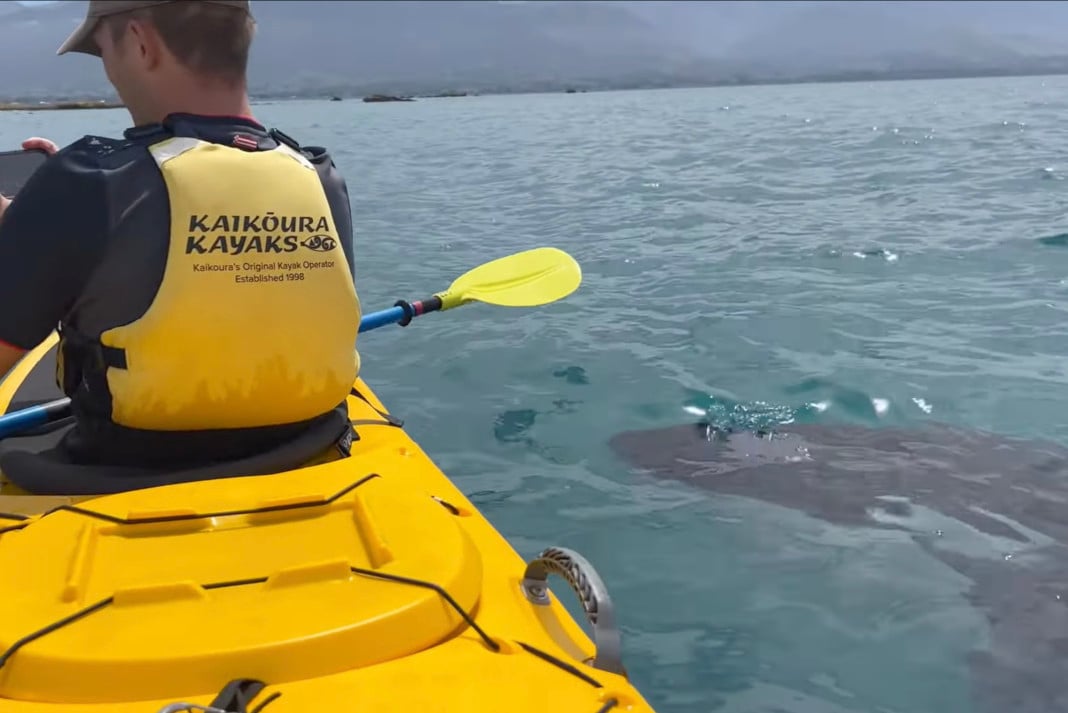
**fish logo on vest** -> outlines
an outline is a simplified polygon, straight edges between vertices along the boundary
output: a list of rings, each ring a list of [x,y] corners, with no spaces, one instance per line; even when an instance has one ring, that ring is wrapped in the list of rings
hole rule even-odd
[[[333,237],[325,235],[314,235],[301,242],[302,246],[316,252],[328,252],[336,248],[337,242]]]

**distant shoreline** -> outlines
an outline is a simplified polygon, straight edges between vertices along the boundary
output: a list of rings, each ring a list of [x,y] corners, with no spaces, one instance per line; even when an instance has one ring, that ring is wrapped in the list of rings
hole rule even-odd
[[[754,78],[744,77],[711,81],[662,81],[650,80],[629,82],[593,81],[557,82],[543,87],[533,86],[513,89],[505,87],[486,87],[461,91],[437,90],[400,91],[375,87],[373,91],[357,88],[340,90],[336,87],[324,92],[289,92],[279,91],[254,93],[254,101],[306,101],[320,99],[329,99],[335,101],[362,101],[363,97],[378,95],[427,99],[453,97],[506,96],[537,94],[575,94],[601,92],[728,88],[771,86],[790,86],[812,84],[836,84],[1002,78],[1049,77],[1068,76],[1068,66],[1061,68],[1029,71],[1025,70],[954,71],[907,71],[886,73],[868,72],[850,72],[794,78]]]
[[[387,97],[389,101],[462,97],[527,95],[532,94],[573,94],[603,92],[756,87],[763,86],[789,86],[811,84],[835,84],[1001,78],[1048,77],[1068,76],[1068,69],[1030,71],[1017,70],[965,72],[939,71],[921,71],[886,73],[868,72],[849,72],[830,75],[793,78],[757,78],[741,77],[714,81],[656,80],[611,82],[579,81],[568,83],[563,82],[541,87],[525,87],[519,88],[493,87],[465,90],[391,91],[370,91],[351,87],[341,91],[336,87],[320,91],[286,92],[281,91],[251,92],[253,102],[278,101],[362,101],[372,97],[370,104]],[[29,100],[23,98],[15,101],[0,101],[0,111],[45,111],[124,108],[123,103],[112,100],[61,100],[51,99]]]
[[[122,103],[104,100],[64,101],[46,101],[32,102],[0,102],[0,111],[51,111],[97,109],[125,108]]]

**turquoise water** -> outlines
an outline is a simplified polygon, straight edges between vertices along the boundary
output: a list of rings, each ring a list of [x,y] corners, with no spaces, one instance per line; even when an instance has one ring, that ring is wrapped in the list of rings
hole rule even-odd
[[[360,336],[365,376],[414,436],[527,558],[551,543],[577,548],[596,564],[617,602],[631,678],[658,710],[773,713],[973,713],[967,653],[988,641],[987,621],[963,600],[964,578],[922,552],[906,534],[835,527],[783,508],[648,481],[614,459],[605,442],[617,431],[692,422],[701,411],[745,425],[796,419],[822,423],[918,425],[929,420],[1068,443],[1068,369],[1068,224],[1063,177],[1068,175],[1068,77],[441,99],[402,104],[300,102],[263,104],[257,114],[305,143],[330,145],[347,177],[357,230],[358,289],[367,311],[429,294],[480,261],[535,246],[554,245],[570,251],[584,267],[584,286],[562,303],[524,312],[477,306]],[[0,145],[41,133],[61,142],[124,128],[124,112],[1,114]]]

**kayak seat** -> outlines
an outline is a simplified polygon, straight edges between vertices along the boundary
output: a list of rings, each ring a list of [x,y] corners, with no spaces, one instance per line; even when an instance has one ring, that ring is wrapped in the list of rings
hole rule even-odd
[[[59,445],[64,433],[73,426],[73,418],[65,419],[62,428],[50,426],[37,429],[25,438],[15,437],[6,439],[0,451],[0,470],[5,478],[16,486],[34,495],[102,495],[186,482],[273,474],[305,467],[331,450],[340,455],[349,437],[356,438],[346,408],[342,404],[331,416],[313,424],[296,438],[278,444],[272,449],[244,458],[215,462],[208,465],[175,469],[103,465],[75,463]]]

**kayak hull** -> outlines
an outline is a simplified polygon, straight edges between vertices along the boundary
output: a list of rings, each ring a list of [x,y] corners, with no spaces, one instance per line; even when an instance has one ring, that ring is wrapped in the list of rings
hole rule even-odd
[[[359,435],[348,458],[329,453],[306,467],[284,473],[169,485],[100,496],[34,496],[0,484],[0,603],[17,616],[0,617],[0,713],[170,711],[192,704],[228,711],[276,713],[319,710],[430,711],[652,711],[625,675],[610,597],[595,570],[579,554],[552,547],[528,564],[404,431],[384,418],[385,406],[361,379],[347,405]],[[25,358],[0,386],[0,409],[32,398],[55,399],[56,391],[26,394],[29,383],[48,384],[47,359],[55,345],[54,337]],[[578,600],[589,622],[578,623],[554,593]]]

